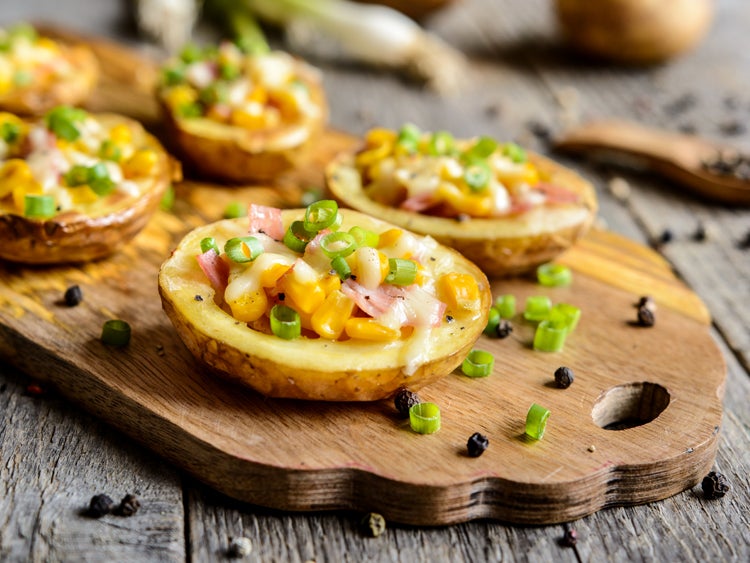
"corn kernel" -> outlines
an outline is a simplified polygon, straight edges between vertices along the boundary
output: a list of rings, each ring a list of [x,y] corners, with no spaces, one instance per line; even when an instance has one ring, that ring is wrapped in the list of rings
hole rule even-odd
[[[403,234],[403,230],[396,228],[392,228],[380,233],[379,238],[378,244],[378,248],[383,248],[393,246],[396,244]]]
[[[378,255],[380,268],[380,283],[383,282],[390,271],[390,265],[388,256],[382,252],[378,251]]]
[[[493,201],[492,196],[489,190],[485,190],[486,193],[474,194],[462,190],[456,185],[446,182],[442,182],[439,186],[435,193],[436,199],[444,202],[451,206],[458,213],[464,213],[474,217],[485,217],[491,215],[493,208]]]
[[[297,99],[291,91],[285,90],[281,90],[271,93],[271,100],[273,103],[279,110],[283,118],[289,120],[294,119],[299,113],[299,104]]]
[[[351,317],[346,321],[344,330],[350,338],[381,342],[392,341],[400,338],[401,334],[399,329],[388,327],[379,323],[378,321],[372,318],[362,317]]]
[[[265,127],[266,121],[262,106],[259,104],[250,103],[241,109],[234,109],[231,114],[230,121],[235,125],[249,129],[259,129]]]
[[[337,290],[341,288],[341,280],[338,275],[334,274],[335,275],[325,275],[321,280],[321,286],[326,296]]]
[[[393,147],[393,143],[383,143],[376,147],[365,150],[357,154],[355,158],[355,163],[357,167],[361,169],[369,167],[382,160],[391,154]]]
[[[59,52],[59,45],[53,40],[49,38],[45,37],[39,37],[36,42],[36,46],[43,49],[54,52]]]
[[[270,267],[262,272],[259,279],[261,287],[274,287],[278,281],[290,268],[287,264],[276,263],[271,265]]]
[[[392,145],[397,140],[397,133],[392,130],[384,128],[374,128],[366,133],[365,139],[368,146],[378,146],[384,144],[388,144]]]
[[[475,278],[469,274],[457,273],[453,272],[440,277],[438,281],[438,294],[441,300],[447,304],[449,309],[454,311],[461,310],[474,310],[479,307],[479,289]]]
[[[254,322],[264,315],[268,306],[268,298],[265,290],[261,288],[241,295],[239,299],[228,303],[231,309],[233,318],[243,322]]]
[[[137,151],[124,163],[122,168],[124,176],[128,178],[147,176],[153,173],[158,163],[159,156],[154,150],[148,149],[142,149]]]
[[[164,97],[168,106],[174,111],[183,106],[196,102],[198,98],[197,92],[191,87],[187,85],[178,85],[168,90]]]
[[[114,127],[110,130],[109,135],[110,139],[115,143],[120,145],[124,145],[132,143],[132,131],[127,125],[123,124],[119,124]]]
[[[87,185],[80,185],[82,186],[77,186],[68,190],[71,196],[71,199],[74,204],[86,204],[96,202],[100,197]]]
[[[15,183],[12,189],[12,196],[15,208],[18,213],[23,213],[25,209],[25,195],[39,195],[43,194],[42,186],[37,181],[33,180],[26,180]]]
[[[350,318],[354,308],[354,301],[339,290],[335,290],[329,294],[321,305],[313,314],[311,318],[312,329],[321,337],[335,340],[339,338],[343,332],[346,322]]]
[[[286,276],[280,280],[280,289],[285,295],[292,302],[291,306],[301,313],[306,313],[311,314],[321,305],[325,298],[325,293],[319,283],[300,283],[293,274]]]
[[[21,184],[25,185],[34,182],[33,174],[26,161],[19,159],[10,159],[4,163],[0,169],[0,198],[4,198],[13,191],[16,186]]]
[[[268,100],[268,92],[261,86],[255,86],[251,92],[247,95],[247,101],[255,102],[262,105],[266,104]]]

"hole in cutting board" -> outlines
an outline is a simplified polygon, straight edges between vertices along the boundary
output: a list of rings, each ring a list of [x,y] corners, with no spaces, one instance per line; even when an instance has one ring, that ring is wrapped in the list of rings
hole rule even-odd
[[[615,386],[607,390],[599,397],[592,410],[592,419],[598,426],[607,430],[621,430],[644,425],[654,420],[669,405],[670,399],[669,392],[663,387],[657,384],[646,382],[641,382]]]

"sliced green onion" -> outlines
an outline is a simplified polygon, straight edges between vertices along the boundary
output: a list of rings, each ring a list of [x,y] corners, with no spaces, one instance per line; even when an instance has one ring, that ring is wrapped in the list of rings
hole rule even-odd
[[[301,322],[299,314],[293,309],[287,306],[277,304],[272,307],[270,314],[270,322],[272,333],[278,337],[289,340],[297,338],[301,335]]]
[[[493,337],[497,335],[497,328],[499,325],[501,319],[501,315],[497,307],[490,307],[488,321],[485,328],[483,332],[485,335]]]
[[[320,200],[311,204],[306,208],[304,220],[304,228],[310,232],[317,232],[321,230],[332,226],[336,223],[338,214],[338,205],[336,201],[332,200]]]
[[[441,156],[450,154],[454,151],[455,147],[454,137],[448,132],[444,131],[440,131],[433,134],[430,138],[428,145],[428,153],[433,156]]]
[[[495,301],[495,306],[498,310],[502,319],[512,319],[516,313],[516,299],[514,295],[509,294],[505,294],[498,297]]]
[[[494,356],[490,353],[482,350],[474,349],[467,355],[462,364],[462,370],[463,374],[469,377],[485,377],[491,374],[494,366]]]
[[[59,106],[46,113],[45,120],[48,129],[58,137],[71,142],[77,140],[81,134],[76,124],[85,120],[87,116],[86,111],[68,106]]]
[[[175,197],[175,192],[173,184],[169,184],[166,189],[162,198],[160,202],[160,209],[164,211],[170,211],[174,205]]]
[[[502,154],[507,157],[511,160],[516,163],[523,163],[527,161],[527,154],[525,150],[517,144],[513,143],[506,143],[503,147]]]
[[[102,196],[107,195],[113,191],[115,187],[114,181],[110,177],[107,167],[103,162],[99,162],[88,169],[88,177],[87,182],[89,186],[97,195]]]
[[[351,269],[346,259],[342,256],[336,256],[331,262],[331,266],[338,275],[341,280],[348,279],[351,275]]]
[[[87,166],[76,164],[71,167],[64,175],[63,177],[67,186],[71,187],[75,187],[88,184],[89,175],[89,169]]]
[[[310,188],[305,190],[301,196],[300,203],[306,207],[313,203],[322,199],[323,197],[323,191],[320,189],[314,188]]]
[[[20,22],[10,27],[7,31],[8,36],[12,38],[12,39],[25,38],[30,42],[35,42],[38,38],[38,33],[32,25],[26,22]]]
[[[167,86],[174,86],[183,83],[185,80],[185,71],[183,67],[173,66],[175,67],[166,68],[162,73],[162,83]]]
[[[401,127],[398,134],[396,144],[400,147],[407,150],[408,152],[413,153],[417,151],[420,139],[422,134],[420,129],[414,124],[408,123]]]
[[[219,72],[222,79],[230,81],[235,79],[239,77],[241,73],[240,67],[237,64],[228,62],[221,62],[219,65]]]
[[[389,272],[386,276],[384,281],[389,284],[403,286],[410,285],[414,283],[416,279],[418,269],[415,261],[409,259],[393,258],[389,258]]]
[[[472,191],[482,191],[487,187],[490,181],[492,173],[490,167],[486,162],[479,160],[475,160],[468,165],[465,169],[463,179]]]
[[[176,112],[177,115],[182,118],[192,118],[201,117],[203,114],[203,110],[200,104],[193,102],[189,103],[183,104],[177,107]]]
[[[36,218],[45,219],[54,216],[56,213],[56,203],[54,197],[50,195],[26,195],[24,199],[24,216],[30,218]]]
[[[577,326],[581,315],[581,309],[572,305],[564,303],[559,303],[554,305],[550,311],[548,319],[551,325],[557,328],[565,327],[569,333],[573,332]]]
[[[228,240],[225,244],[224,251],[231,260],[238,263],[244,263],[253,261],[264,252],[263,244],[256,238],[251,235],[246,237],[235,237]]]
[[[353,253],[357,247],[356,241],[351,234],[344,232],[333,232],[325,235],[320,242],[320,249],[330,258],[345,257]]]
[[[228,99],[228,87],[226,83],[217,81],[202,89],[199,94],[199,98],[202,103],[209,105],[213,105],[224,102]]]
[[[377,247],[379,242],[379,235],[373,231],[368,230],[358,226],[354,226],[350,228],[349,233],[354,237],[358,247],[366,246],[369,247]]]
[[[129,343],[131,336],[131,327],[127,322],[117,319],[105,321],[102,329],[101,340],[104,344],[117,347],[121,347],[125,346]]]
[[[556,327],[548,320],[543,320],[538,325],[535,332],[533,344],[533,348],[538,351],[547,352],[557,352],[563,349],[568,331],[566,327]]]
[[[248,212],[247,207],[243,203],[235,201],[228,204],[225,209],[223,213],[223,219],[229,219],[240,218],[247,215]]]
[[[213,249],[217,254],[221,253],[217,243],[214,237],[205,237],[200,241],[200,245],[201,253],[204,253],[208,251]]]
[[[180,58],[184,63],[188,64],[199,61],[203,57],[203,53],[201,47],[191,43],[184,46],[180,54]]]
[[[305,229],[303,220],[292,221],[284,236],[283,242],[287,247],[296,252],[303,253],[307,245],[312,238],[314,238],[315,234],[310,232]]]
[[[122,152],[119,146],[111,140],[107,139],[101,145],[98,153],[100,158],[116,162],[120,161],[122,156]]]
[[[566,266],[560,264],[546,263],[537,267],[537,276],[538,282],[542,285],[550,287],[556,287],[569,286],[572,282],[572,271]]]
[[[428,402],[421,402],[413,405],[409,410],[410,426],[413,431],[422,434],[431,434],[437,432],[441,426],[441,420],[440,409],[436,404]]]
[[[526,300],[525,310],[523,314],[525,319],[532,322],[537,322],[547,319],[552,306],[550,298],[546,296],[530,296]]]
[[[21,131],[20,126],[16,123],[8,122],[4,122],[0,127],[0,137],[4,142],[8,144],[12,144],[17,141],[20,136]]]
[[[550,415],[550,411],[547,409],[535,403],[533,403],[529,409],[526,417],[525,434],[535,440],[541,440],[545,432],[547,421]]]
[[[468,160],[479,159],[485,159],[494,153],[498,146],[498,142],[490,137],[482,136],[477,141],[477,142],[464,153],[463,157]]]

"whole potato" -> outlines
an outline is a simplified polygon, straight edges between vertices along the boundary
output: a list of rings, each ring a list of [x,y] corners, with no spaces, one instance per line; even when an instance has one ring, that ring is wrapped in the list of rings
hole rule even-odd
[[[581,52],[615,62],[630,64],[647,64],[661,62],[680,54],[695,46],[706,34],[713,15],[713,0],[556,0],[556,10],[559,26],[566,41]]]

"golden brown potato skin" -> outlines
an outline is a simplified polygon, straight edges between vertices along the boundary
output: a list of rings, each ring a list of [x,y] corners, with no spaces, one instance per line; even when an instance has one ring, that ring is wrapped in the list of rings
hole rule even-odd
[[[216,232],[214,226],[240,235],[247,232],[247,219],[233,219],[198,228],[187,235],[159,270],[159,288],[163,307],[185,345],[196,358],[225,377],[248,385],[264,395],[275,397],[331,401],[374,401],[390,396],[403,386],[416,390],[452,372],[464,359],[485,327],[492,298],[488,280],[477,267],[449,248],[438,246],[435,251],[441,264],[440,256],[450,257],[454,271],[472,274],[480,284],[481,310],[470,315],[457,313],[453,322],[445,323],[431,332],[429,340],[432,347],[425,362],[411,375],[404,374],[403,352],[406,346],[417,341],[409,339],[389,343],[301,338],[289,341],[253,330],[224,312],[214,301],[214,291],[198,266],[195,255],[201,239]],[[344,230],[355,224],[381,232],[391,225],[350,210],[344,210]],[[302,215],[305,210],[287,210],[283,212],[285,226]]]
[[[149,186],[141,197],[115,196],[105,209],[92,216],[74,212],[66,212],[46,220],[28,218],[12,213],[0,212],[0,259],[29,264],[54,264],[90,261],[108,256],[130,240],[144,227],[159,204],[168,186],[178,172],[169,156],[158,141],[144,130],[138,123],[128,118],[111,114],[103,114],[95,117],[110,126],[121,122],[128,122],[136,132],[134,139],[141,138],[140,147],[154,149],[159,155],[157,171],[149,181]]]
[[[206,118],[177,118],[160,98],[160,103],[168,137],[186,166],[202,175],[224,181],[239,183],[272,181],[280,174],[301,164],[307,160],[316,141],[320,138],[328,118],[328,108],[324,91],[319,79],[303,67],[303,63],[298,61],[298,74],[307,86],[314,104],[320,108],[320,114],[292,124],[284,124],[272,130],[250,130],[235,126],[221,124]],[[269,138],[299,128],[306,132],[306,140],[301,143],[294,143],[282,150],[269,146]]]
[[[62,53],[71,63],[77,71],[66,80],[53,82],[47,85],[41,86],[33,83],[22,88],[15,88],[0,97],[0,110],[24,116],[41,115],[59,105],[81,105],[86,102],[96,86],[99,73],[98,64],[94,54],[88,47],[81,45],[70,45],[58,43]]]
[[[474,218],[461,221],[412,212],[384,205],[369,198],[362,189],[360,176],[353,163],[353,154],[342,155],[328,166],[326,172],[328,187],[336,199],[346,206],[382,219],[422,235],[430,235],[444,245],[454,248],[477,265],[490,277],[505,277],[525,273],[540,264],[551,260],[569,247],[588,230],[596,214],[597,202],[594,187],[576,173],[538,154],[529,153],[529,158],[548,182],[560,185],[578,194],[580,198],[579,204],[562,204],[542,206],[521,214],[494,218]]]

